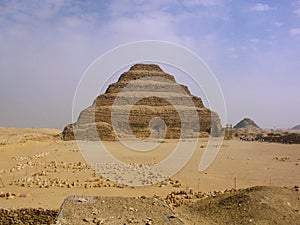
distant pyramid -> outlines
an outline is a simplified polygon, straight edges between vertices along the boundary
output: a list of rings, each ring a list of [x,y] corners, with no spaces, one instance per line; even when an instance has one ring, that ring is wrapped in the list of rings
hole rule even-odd
[[[166,139],[179,139],[182,124],[176,107],[184,111],[187,118],[192,109],[198,113],[200,120],[194,121],[188,121],[189,134],[185,134],[185,137],[199,137],[203,133],[210,134],[214,136],[219,135],[222,129],[219,116],[204,106],[200,98],[191,94],[187,86],[177,84],[173,76],[164,72],[158,65],[152,64],[136,64],[130,68],[130,70],[122,74],[117,82],[109,85],[105,93],[97,97],[92,106],[83,110],[76,122],[65,127],[62,134],[64,140],[75,140],[74,132],[76,129],[76,139],[85,140],[96,140],[100,137],[101,140],[112,141],[117,140],[117,137],[130,137],[132,134],[141,139],[149,137],[151,133],[155,132],[159,133],[164,132]],[[120,128],[117,134],[114,132],[112,120],[112,110],[118,110],[114,113],[118,118],[117,123]],[[129,118],[125,116],[125,111],[131,101],[135,103],[131,110]],[[200,132],[194,133],[197,122],[200,127]],[[186,93],[184,94],[178,92],[178,87]],[[128,88],[133,82],[135,86],[133,89]],[[130,128],[125,126],[128,119]],[[162,120],[156,118],[159,116]]]
[[[290,129],[295,130],[300,130],[300,124],[298,125],[297,125]]]
[[[261,129],[254,121],[249,118],[245,118],[242,120],[234,126],[234,129],[244,128],[249,129]]]

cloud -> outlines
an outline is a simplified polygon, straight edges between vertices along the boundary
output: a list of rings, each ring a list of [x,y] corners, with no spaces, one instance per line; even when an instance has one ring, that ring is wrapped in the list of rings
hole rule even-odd
[[[291,4],[296,7],[300,7],[300,0],[296,1]]]
[[[249,40],[251,43],[256,44],[259,42],[259,39],[253,38]]]
[[[26,3],[21,1],[3,1],[1,5],[0,6],[0,17],[10,18],[11,20],[20,22],[22,21],[29,22],[29,19],[33,19],[44,20],[52,18],[58,15],[59,12],[63,9],[71,9],[71,6],[70,1],[66,0],[61,0],[63,1],[27,1]]]
[[[295,15],[296,13],[296,16],[300,17],[300,0],[296,1],[295,0],[292,4],[292,5],[294,9],[293,13],[294,12]]]
[[[269,11],[273,9],[272,7],[267,4],[260,3],[256,3],[251,9],[253,11],[261,11],[259,12]]]
[[[296,36],[296,35],[300,35],[300,28],[293,28],[291,29],[290,30],[290,34]]]
[[[298,10],[297,8],[294,12],[296,15],[300,17],[300,7]]]
[[[224,4],[224,1],[220,0],[184,0],[183,3],[183,5],[190,7],[195,6],[219,6]]]
[[[126,15],[128,16],[132,15],[147,14],[151,15],[151,12],[156,11],[164,12],[169,10],[178,6],[178,2],[171,0],[166,0],[162,1],[158,0],[147,1],[143,0],[125,0],[121,1],[115,0],[107,4],[108,8],[108,10],[111,14],[113,16],[118,17]]]
[[[274,26],[279,27],[281,27],[285,24],[282,22],[276,22],[275,21]]]

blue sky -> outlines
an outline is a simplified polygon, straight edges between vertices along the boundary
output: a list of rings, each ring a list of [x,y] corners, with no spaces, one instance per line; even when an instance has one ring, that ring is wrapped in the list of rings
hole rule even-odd
[[[244,117],[252,117],[261,127],[291,127],[300,123],[300,75],[300,1],[267,1],[201,0],[161,0],[78,1],[63,0],[59,1],[0,1],[0,126],[21,127],[53,127],[61,129],[72,120],[72,102],[76,87],[86,68],[98,57],[113,48],[129,42],[152,39],[172,42],[187,47],[201,57],[210,67],[219,81],[224,93],[228,114],[228,122],[234,124]],[[200,94],[199,90],[192,90],[193,94]]]

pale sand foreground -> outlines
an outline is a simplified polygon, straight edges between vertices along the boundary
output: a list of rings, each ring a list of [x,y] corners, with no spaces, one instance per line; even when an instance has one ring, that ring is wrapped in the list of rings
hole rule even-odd
[[[171,179],[180,181],[182,187],[174,187],[169,181],[167,185],[161,187],[157,185],[144,187],[123,187],[103,187],[108,185],[115,186],[112,182],[107,181],[98,175],[94,176],[92,169],[87,168],[75,142],[64,142],[53,138],[49,135],[59,134],[59,130],[47,129],[14,129],[0,128],[0,194],[10,192],[14,194],[30,194],[26,197],[0,198],[0,207],[11,207],[15,208],[28,207],[58,208],[68,195],[90,195],[113,196],[137,196],[144,195],[149,196],[158,195],[164,197],[173,190],[191,188],[197,191],[204,191],[221,190],[233,188],[236,179],[237,188],[243,188],[258,185],[269,185],[293,187],[300,184],[300,145],[291,145],[249,142],[242,142],[234,140],[224,141],[221,150],[213,164],[204,172],[198,172],[199,163],[204,150],[201,146],[206,146],[205,141],[200,142],[195,153],[185,167]],[[119,142],[104,142],[112,154],[124,162],[142,162],[146,164],[160,161],[168,156],[176,146],[175,142],[162,143],[157,149],[146,153],[139,153],[127,150]],[[24,182],[25,178],[39,179],[40,183],[28,188],[28,183]],[[102,187],[92,187],[97,185]]]

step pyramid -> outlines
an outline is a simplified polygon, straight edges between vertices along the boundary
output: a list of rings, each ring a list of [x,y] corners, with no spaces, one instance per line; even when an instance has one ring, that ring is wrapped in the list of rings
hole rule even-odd
[[[201,98],[192,95],[187,86],[176,83],[174,76],[164,72],[158,65],[152,64],[137,64],[132,66],[129,70],[121,75],[116,83],[110,84],[105,93],[97,97],[92,105],[81,112],[78,119],[75,123],[67,125],[63,130],[62,135],[64,140],[88,140],[95,141],[100,139],[104,141],[114,141],[120,138],[129,138],[134,137],[142,139],[151,138],[180,139],[180,137],[189,138],[203,137],[209,135],[218,136],[222,129],[219,117],[216,113],[210,110],[204,106]],[[194,117],[196,112],[197,118]]]

